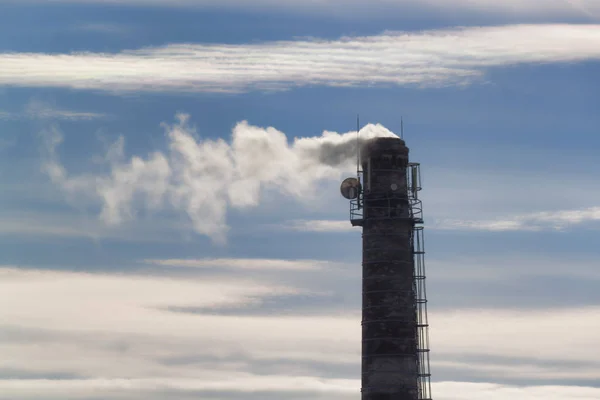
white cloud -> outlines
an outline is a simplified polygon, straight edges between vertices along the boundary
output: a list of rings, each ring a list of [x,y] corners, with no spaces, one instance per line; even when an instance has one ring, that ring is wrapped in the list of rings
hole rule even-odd
[[[200,378],[192,379],[173,378],[163,379],[117,379],[33,380],[0,380],[0,390],[12,399],[33,399],[42,396],[46,399],[84,399],[94,395],[109,395],[111,399],[163,399],[165,391],[178,400],[184,392],[207,391],[201,398],[224,399],[219,392],[224,391],[238,393],[240,399],[245,398],[254,393],[264,396],[264,393],[274,393],[282,396],[304,394],[299,400],[318,399],[349,400],[355,398],[360,389],[360,381],[356,379],[325,379],[309,376],[269,376],[232,374],[232,376],[215,379]],[[488,383],[453,382],[435,382],[432,387],[436,399],[445,400],[475,400],[483,398],[491,400],[503,400],[507,398],[518,400],[596,400],[600,394],[600,389],[592,387],[578,386],[513,386]]]
[[[70,54],[6,53],[0,54],[0,85],[103,90],[113,92],[140,91],[178,91],[235,92],[251,90],[276,90],[308,85],[349,86],[399,85],[442,86],[468,83],[480,79],[488,68],[522,64],[575,62],[600,58],[600,25],[578,25],[554,24],[550,25],[519,25],[477,28],[465,28],[414,33],[390,33],[366,37],[348,37],[337,40],[306,40],[267,42],[258,44],[226,45],[218,44],[207,45],[177,44],[113,53],[76,53]]]
[[[52,370],[72,372],[75,364],[80,373],[113,377],[168,373],[168,368],[140,362],[147,357],[171,357],[197,355],[219,357],[243,353],[258,359],[279,359],[318,360],[326,362],[353,359],[352,344],[358,333],[358,326],[352,318],[344,334],[333,334],[339,327],[347,325],[344,318],[324,316],[320,317],[274,317],[228,316],[210,315],[210,308],[235,307],[242,309],[246,306],[260,304],[264,297],[309,293],[306,289],[271,283],[262,276],[260,281],[246,278],[206,277],[171,279],[167,277],[115,275],[49,271],[37,271],[2,268],[0,272],[0,300],[12,306],[0,310],[1,324],[26,329],[48,330],[68,335],[55,346],[38,348],[23,344],[21,348],[14,344],[3,344],[5,357],[0,362],[0,368],[48,371]],[[121,358],[134,357],[129,363],[118,364],[101,362],[110,360],[110,355],[101,358],[100,350]],[[128,353],[102,348],[107,344],[122,342],[132,347]],[[191,314],[167,311],[169,308],[186,308],[203,309],[206,314]],[[81,335],[99,335],[98,341],[82,341]],[[76,360],[50,355],[59,350],[64,354],[71,354]],[[90,362],[81,361],[84,352],[91,352]],[[18,352],[27,352],[29,357],[19,357]],[[115,339],[103,339],[103,335],[109,335]],[[39,360],[32,366],[30,359]],[[10,347],[12,357],[6,356]]]
[[[61,240],[77,238],[86,238],[94,240],[116,240],[129,243],[142,242],[154,243],[158,242],[167,243],[172,242],[181,243],[186,237],[185,233],[188,226],[171,218],[155,216],[151,219],[138,219],[135,224],[109,225],[99,220],[96,214],[89,215],[83,212],[25,212],[10,210],[0,213],[0,236],[18,237],[20,241],[29,243],[38,241],[42,238],[46,240]]]
[[[295,221],[290,221],[284,224],[284,228],[303,232],[345,232],[356,231],[357,228],[352,226],[349,220],[293,220]]]
[[[434,359],[431,364],[434,371],[442,369],[448,370],[461,371],[479,379],[488,379],[493,376],[500,376],[507,380],[529,381],[535,379],[550,381],[564,380],[583,381],[595,381],[600,375],[600,365],[580,367],[574,367],[566,368],[564,364],[557,363],[554,365],[543,364],[535,361],[525,360],[510,360],[498,361],[496,358],[486,362],[476,361],[453,361],[447,360],[439,361]]]
[[[600,394],[600,389],[591,387],[571,386],[512,386],[488,383],[445,382],[440,382],[434,385],[434,397],[441,400],[475,400],[484,398],[487,400],[504,400],[508,398],[516,400],[565,400],[569,399],[588,400],[596,399]]]
[[[589,349],[600,345],[600,337],[597,333],[600,329],[600,309],[596,307],[580,307],[582,308],[542,310],[489,310],[485,309],[457,310],[436,313],[435,309],[431,314],[431,342],[437,357],[442,358],[446,355],[482,355],[500,357],[517,357],[541,360],[585,361],[597,364],[597,359],[589,354]],[[565,342],[564,338],[571,340],[579,345],[572,346]]]
[[[336,263],[318,260],[291,260],[269,259],[258,259],[228,258],[210,259],[175,259],[153,260],[145,260],[146,263],[164,266],[184,267],[195,268],[219,268],[249,270],[302,271],[313,271],[325,269],[329,267],[336,267]]]
[[[79,111],[57,108],[48,103],[37,100],[31,100],[26,106],[23,112],[6,112],[0,111],[0,120],[36,119],[41,120],[85,120],[101,119],[109,117],[106,114],[90,112]]]
[[[310,288],[288,287],[266,281],[212,276],[176,278],[152,276],[25,270],[5,267],[0,269],[0,302],[12,305],[0,308],[1,370],[34,374],[75,375],[75,379],[27,380],[0,379],[0,392],[12,398],[34,398],[45,392],[44,398],[85,398],[92,394],[113,398],[152,398],[170,390],[177,394],[194,391],[211,391],[215,399],[222,398],[224,392],[246,395],[260,391],[271,393],[306,393],[307,398],[316,393],[345,394],[355,396],[358,390],[358,376],[335,379],[320,376],[316,364],[325,364],[329,372],[342,365],[360,365],[360,310],[314,316],[253,316],[244,314],[244,306],[255,305],[270,295],[310,293]],[[595,382],[600,368],[594,349],[600,345],[600,308],[589,307],[573,309],[526,310],[463,309],[430,312],[433,368],[449,368],[461,373],[475,372],[482,379],[496,379],[499,374],[507,378],[556,380],[576,378]],[[578,392],[583,400],[599,389],[577,388],[512,387],[504,385],[437,382],[434,387],[436,399],[463,399],[467,390],[481,393],[479,397],[504,399],[510,393],[514,399],[570,399]],[[221,307],[239,307],[238,315],[213,315],[210,310]],[[204,309],[204,313],[168,312],[168,307],[194,307]],[[256,363],[273,366],[264,373],[255,373]],[[476,357],[466,368],[463,359],[469,356]],[[308,363],[305,371],[299,373],[301,363]],[[504,358],[503,363],[492,358]]]
[[[28,103],[24,116],[34,119],[47,119],[70,120],[88,120],[105,118],[108,116],[102,113],[86,112],[56,108],[47,103],[35,100],[33,100]]]
[[[295,138],[291,144],[285,134],[271,127],[263,128],[250,125],[244,121],[237,124],[233,130],[231,141],[201,139],[194,128],[189,125],[188,116],[178,115],[175,125],[164,125],[169,146],[169,153],[154,152],[145,159],[134,155],[129,161],[123,158],[123,139],[118,140],[105,158],[111,170],[110,175],[69,174],[58,160],[57,147],[63,140],[62,133],[55,128],[48,129],[44,135],[47,146],[47,155],[42,168],[73,202],[83,199],[94,201],[101,205],[101,219],[109,224],[116,224],[134,218],[138,210],[160,211],[167,208],[185,212],[198,233],[210,236],[217,242],[224,242],[228,228],[226,218],[229,207],[241,209],[258,205],[262,191],[276,191],[292,198],[310,198],[316,194],[316,184],[323,180],[339,180],[343,171],[351,169],[356,152],[356,132],[340,134],[326,131],[319,137]],[[368,125],[361,129],[360,138],[364,140],[378,136],[396,136],[381,125]]]
[[[177,279],[164,277],[94,274],[67,272],[21,270],[4,268],[0,270],[0,300],[12,306],[0,309],[0,319],[5,324],[31,329],[44,329],[73,334],[109,333],[113,335],[146,335],[153,340],[166,340],[165,351],[183,351],[193,340],[204,345],[195,347],[194,352],[200,355],[235,354],[238,348],[258,359],[289,359],[352,363],[358,355],[360,339],[360,316],[357,310],[336,315],[302,316],[264,316],[244,315],[243,306],[260,302],[263,297],[275,295],[310,293],[312,289],[287,287],[261,280],[205,276]],[[432,346],[438,359],[446,359],[454,354],[483,356],[514,357],[548,360],[597,362],[596,356],[587,350],[600,345],[600,309],[595,306],[569,309],[535,310],[469,309],[430,311]],[[239,315],[190,314],[164,311],[169,307],[193,307],[205,309],[226,306],[241,306]],[[566,336],[578,346],[557,346]]]
[[[435,219],[432,224],[426,224],[428,229],[441,230],[474,231],[506,232],[513,231],[529,231],[534,232],[550,230],[561,231],[577,225],[592,222],[600,221],[600,207],[589,207],[584,209],[536,212],[519,215],[498,217],[494,219],[471,220],[455,219]],[[307,232],[348,232],[356,230],[348,220],[294,220],[282,225],[286,229]],[[502,214],[506,212],[501,209]]]
[[[562,230],[571,226],[600,220],[600,207],[585,208],[587,209],[543,212],[532,213],[505,218],[499,218],[495,220],[443,220],[437,221],[432,227],[433,229],[450,230],[469,230],[492,231],[531,231],[554,230]]]
[[[23,215],[19,216],[0,216],[0,234],[4,235],[19,236],[50,236],[63,238],[68,237],[96,236],[98,233],[85,229],[84,223],[75,226],[67,221],[58,218],[54,220],[48,220],[48,216],[44,215],[36,215],[32,219],[32,215]]]
[[[108,379],[44,380],[0,380],[0,390],[5,394],[11,395],[11,398],[30,398],[30,396],[43,393],[45,398],[59,395],[77,399],[99,393],[118,395],[129,394],[139,398],[163,391],[178,392],[208,391],[217,392],[215,398],[219,398],[218,391],[225,391],[236,392],[241,394],[253,392],[312,393],[354,394],[357,390],[357,381],[349,379],[322,379],[310,376],[280,376],[275,379],[271,376],[263,376],[248,374],[233,374],[233,376],[216,378],[198,378],[192,379],[173,378],[161,379]]]
[[[119,309],[122,317],[146,309],[174,306],[206,307],[241,306],[253,303],[262,296],[278,294],[291,294],[298,293],[297,289],[257,283],[236,277],[232,279],[212,277],[210,282],[201,280],[191,281],[172,279],[161,277],[126,276],[37,270],[23,270],[12,268],[0,268],[0,275],[3,281],[2,295],[6,300],[14,296],[21,297],[20,306],[3,313],[7,320],[13,317],[22,318],[24,323],[37,303],[46,299],[52,299],[44,308],[48,312],[75,317],[81,313],[86,313],[99,306],[105,309]]]

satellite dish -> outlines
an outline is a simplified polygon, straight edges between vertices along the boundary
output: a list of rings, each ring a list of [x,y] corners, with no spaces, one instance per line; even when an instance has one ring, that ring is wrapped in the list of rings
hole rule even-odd
[[[340,189],[342,196],[348,199],[355,199],[358,197],[360,189],[360,183],[358,179],[352,177],[344,180],[341,185]]]

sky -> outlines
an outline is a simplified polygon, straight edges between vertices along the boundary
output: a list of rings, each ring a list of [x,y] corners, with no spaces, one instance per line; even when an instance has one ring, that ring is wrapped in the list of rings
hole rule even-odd
[[[361,232],[349,224],[349,203],[339,195],[339,182],[353,174],[356,116],[360,114],[361,138],[399,135],[402,121],[411,161],[421,163],[431,346],[432,389],[434,399],[592,400],[600,397],[600,269],[600,195],[598,154],[600,117],[600,0],[371,0],[170,0],[0,0],[0,373],[0,399],[65,399],[348,400],[360,397]]]

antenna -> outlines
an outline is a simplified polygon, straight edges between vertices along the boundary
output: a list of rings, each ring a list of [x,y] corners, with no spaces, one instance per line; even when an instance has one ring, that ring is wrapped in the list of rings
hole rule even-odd
[[[360,125],[359,116],[357,113],[357,137],[356,141],[357,161],[357,178],[359,177],[360,167],[359,168],[360,162],[360,146],[359,137]]]
[[[401,115],[401,139],[403,139],[403,131],[404,133],[403,124],[403,118]]]
[[[356,185],[357,192],[356,199],[357,207],[359,210],[362,208],[361,201],[361,196],[362,188],[360,174],[360,139],[359,141],[360,125],[359,114],[357,114],[357,139],[356,143],[357,159],[357,179],[356,177],[357,187]]]

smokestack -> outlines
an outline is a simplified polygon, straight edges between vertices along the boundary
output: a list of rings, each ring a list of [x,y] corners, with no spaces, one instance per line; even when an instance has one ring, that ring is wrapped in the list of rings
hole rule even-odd
[[[351,224],[363,227],[363,264],[362,355],[362,400],[417,400],[430,399],[429,364],[426,306],[424,279],[423,244],[421,203],[417,196],[420,187],[419,164],[409,162],[409,150],[401,138],[377,138],[366,141],[361,150],[362,183],[357,179],[357,197],[351,196]]]

